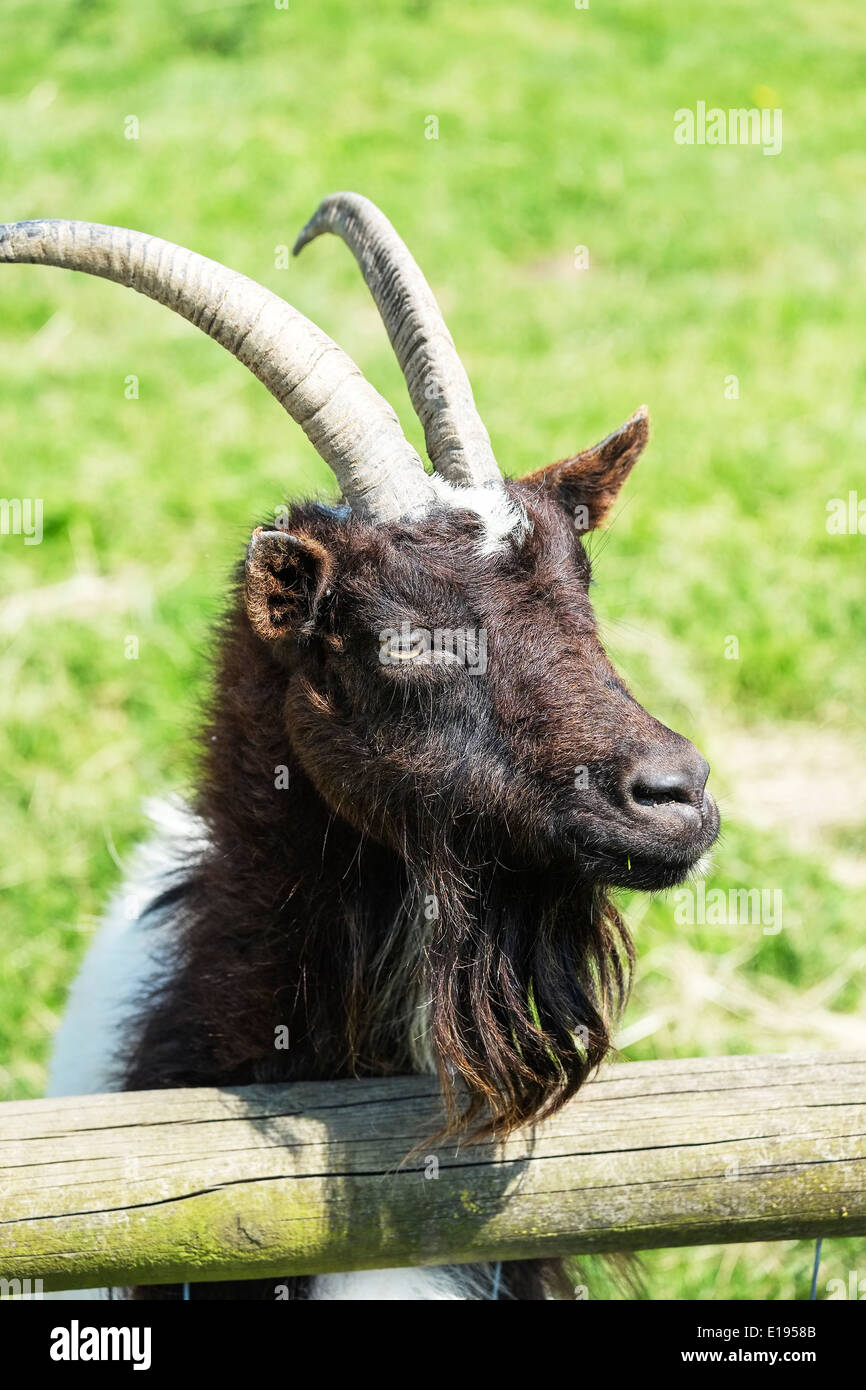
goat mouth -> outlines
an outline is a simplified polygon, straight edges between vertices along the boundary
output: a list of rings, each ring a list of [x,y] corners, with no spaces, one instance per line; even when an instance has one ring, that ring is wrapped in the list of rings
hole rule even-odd
[[[713,798],[705,791],[699,806],[657,802],[637,803],[634,814],[616,814],[596,825],[588,836],[580,835],[576,850],[585,872],[594,880],[607,886],[652,891],[672,887],[686,879],[717,839],[720,827],[719,813]]]

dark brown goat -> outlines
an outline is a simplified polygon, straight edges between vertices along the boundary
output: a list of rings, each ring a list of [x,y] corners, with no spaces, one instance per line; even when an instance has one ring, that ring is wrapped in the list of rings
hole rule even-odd
[[[183,293],[155,293],[144,247],[132,282],[184,312],[233,348],[277,393],[336,468],[348,505],[298,504],[276,526],[256,528],[224,623],[198,793],[199,847],[142,917],[171,926],[159,983],[137,996],[115,1059],[115,1084],[134,1089],[436,1072],[446,1095],[450,1130],[495,1136],[548,1114],[572,1095],[610,1047],[610,1029],[627,990],[632,947],[608,892],[614,886],[660,889],[680,881],[717,837],[718,815],[705,787],[709,767],[691,744],[656,721],[629,694],[601,648],[589,599],[590,565],[580,534],[601,524],[649,435],[644,409],[597,447],[512,483],[491,474],[483,434],[428,288],[387,222],[362,200],[340,195],[325,203],[301,243],[322,229],[337,231],[355,250],[391,334],[425,428],[437,475],[371,470],[339,442],[340,420],[315,433],[346,378],[324,399],[300,401],[321,361],[291,379],[245,347],[270,312],[259,309],[242,334],[183,304]],[[97,266],[73,259],[57,224],[21,224],[41,232],[0,229],[0,259],[48,259],[124,279],[112,245]],[[554,1262],[514,1262],[496,1276],[497,1297],[542,1298],[562,1288],[563,1270]],[[196,1297],[274,1298],[274,1281],[192,1287]],[[365,1296],[319,1291],[328,1280],[291,1280],[294,1297]],[[491,1271],[481,1268],[463,1296],[490,1297]],[[179,1297],[177,1289],[150,1290],[146,1296]]]

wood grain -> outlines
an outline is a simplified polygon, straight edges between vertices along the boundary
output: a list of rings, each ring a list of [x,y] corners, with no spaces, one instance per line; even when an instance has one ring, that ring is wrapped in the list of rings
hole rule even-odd
[[[243,1088],[147,1092],[11,1103],[0,1107],[0,1278],[43,1278],[45,1288],[236,1278],[672,1246],[866,1233],[866,1055],[822,1054],[684,1060],[610,1065],[554,1118],[497,1146],[431,1146],[423,1140],[440,1122],[435,1083],[426,1077]]]

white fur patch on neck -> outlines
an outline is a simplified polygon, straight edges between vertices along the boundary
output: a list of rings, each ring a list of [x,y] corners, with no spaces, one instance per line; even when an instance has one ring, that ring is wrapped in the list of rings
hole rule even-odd
[[[504,488],[498,485],[460,486],[452,483],[435,472],[430,477],[440,501],[451,508],[473,512],[481,521],[484,529],[479,542],[479,554],[485,557],[494,555],[504,550],[511,537],[520,540],[529,533],[530,523],[524,508],[507,494]]]
[[[109,1092],[122,1088],[123,1056],[131,1039],[133,1023],[148,993],[169,976],[172,966],[175,925],[172,910],[153,911],[152,901],[191,870],[207,849],[206,828],[178,800],[151,800],[145,808],[156,829],[155,837],[139,846],[131,858],[129,875],[123,887],[115,894],[70,991],[62,1021],[55,1037],[46,1096],[65,1096]]]
[[[313,1279],[309,1298],[314,1301],[473,1301],[494,1299],[495,1265],[465,1265],[368,1270],[319,1276]]]

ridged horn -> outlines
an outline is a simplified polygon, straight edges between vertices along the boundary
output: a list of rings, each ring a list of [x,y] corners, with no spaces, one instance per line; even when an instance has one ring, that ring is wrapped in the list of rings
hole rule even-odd
[[[342,238],[356,258],[382,318],[407,383],[413,406],[424,428],[427,450],[436,471],[451,481],[463,485],[483,485],[503,481],[486,430],[475,405],[470,383],[431,289],[409,250],[382,212],[364,196],[341,191],[325,198],[296,241],[294,255],[321,233],[330,232]]]
[[[346,500],[356,514],[374,522],[390,521],[423,510],[436,496],[419,456],[406,439],[393,410],[365,379],[356,365],[327,335],[278,296],[242,274],[170,242],[135,231],[80,221],[39,220],[0,225],[0,262],[39,263],[85,272],[129,286],[170,308],[214,338],[250,369],[291,415],[335,474]]]

